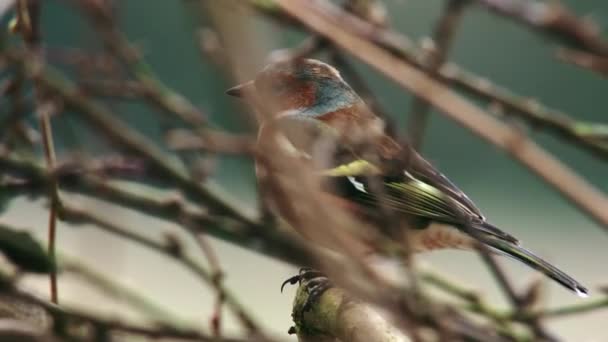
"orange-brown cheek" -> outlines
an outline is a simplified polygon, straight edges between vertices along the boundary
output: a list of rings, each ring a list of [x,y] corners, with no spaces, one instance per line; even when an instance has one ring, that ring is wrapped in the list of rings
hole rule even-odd
[[[304,83],[289,90],[285,96],[280,97],[277,101],[278,108],[278,112],[297,109],[300,108],[308,108],[314,106],[316,97],[316,90],[314,86],[310,83]]]

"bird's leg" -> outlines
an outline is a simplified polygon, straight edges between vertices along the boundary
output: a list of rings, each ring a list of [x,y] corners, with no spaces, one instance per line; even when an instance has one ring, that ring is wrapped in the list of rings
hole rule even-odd
[[[332,287],[332,283],[330,282],[329,278],[319,271],[307,267],[305,268],[301,268],[298,274],[284,281],[281,287],[281,292],[287,283],[292,285],[298,283],[303,287],[307,294],[304,304],[297,309],[294,308],[292,315],[295,322],[300,322],[303,316],[303,314],[311,310],[312,306],[318,301],[325,291]]]

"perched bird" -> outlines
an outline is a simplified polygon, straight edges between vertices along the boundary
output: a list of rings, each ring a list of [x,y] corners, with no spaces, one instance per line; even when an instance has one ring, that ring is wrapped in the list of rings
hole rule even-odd
[[[588,291],[584,286],[562,271],[524,248],[516,238],[489,223],[470,198],[408,145],[404,143],[398,143],[385,133],[384,121],[373,113],[358,95],[344,80],[335,68],[318,60],[307,59],[272,63],[259,72],[254,80],[227,90],[228,95],[239,96],[248,93],[257,98],[271,114],[266,121],[288,123],[293,132],[307,131],[312,126],[314,131],[321,132],[313,136],[313,140],[329,131],[339,145],[337,164],[330,167],[323,173],[331,185],[327,191],[347,202],[360,213],[368,213],[370,217],[380,210],[380,200],[394,212],[409,230],[411,248],[416,252],[445,248],[474,249],[479,242],[492,251],[509,256],[539,271],[580,296],[586,296]],[[371,176],[381,180],[382,188],[380,192],[371,190]],[[292,147],[296,149],[303,148],[302,156],[311,157],[302,144],[295,142]]]

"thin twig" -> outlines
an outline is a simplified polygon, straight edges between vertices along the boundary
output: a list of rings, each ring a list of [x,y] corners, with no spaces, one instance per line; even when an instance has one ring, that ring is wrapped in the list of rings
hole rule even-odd
[[[163,307],[142,295],[140,292],[118,283],[105,275],[92,269],[73,258],[69,258],[62,254],[59,258],[60,269],[62,273],[70,273],[84,280],[93,287],[98,289],[109,296],[125,302],[131,307],[139,311],[143,314],[153,319],[153,322],[159,324],[170,324],[174,326],[184,326],[183,320],[171,314]]]
[[[471,93],[484,100],[498,105],[504,109],[503,114],[520,118],[530,125],[533,129],[546,131],[575,144],[603,159],[608,159],[608,125],[599,123],[578,121],[559,111],[548,107],[533,99],[519,96],[502,87],[495,85],[487,79],[475,75],[449,62],[440,71],[439,79],[464,91]]]
[[[480,248],[480,254],[483,260],[491,271],[493,275],[513,307],[519,310],[522,302],[520,296],[514,288],[514,287],[509,280],[505,272],[496,261],[494,256],[488,251],[484,248]]]
[[[124,61],[129,69],[143,86],[146,98],[167,113],[174,115],[195,128],[199,128],[207,125],[206,116],[197,108],[181,95],[162,83],[142,57],[140,53],[128,42],[126,38],[118,29],[111,12],[106,6],[99,3],[76,1],[75,3],[91,20],[110,52]]]
[[[7,291],[12,294],[15,298],[37,305],[43,308],[59,322],[65,322],[66,318],[78,322],[84,322],[92,324],[98,330],[102,330],[107,332],[118,331],[130,334],[143,336],[154,339],[161,338],[166,338],[205,341],[218,341],[218,339],[204,335],[197,331],[177,329],[170,327],[153,328],[131,325],[116,319],[105,319],[98,316],[71,308],[61,307],[40,299],[26,292],[20,290],[14,287],[10,287]],[[219,341],[233,342],[242,341],[237,339],[219,339]],[[69,332],[64,331],[60,333],[68,335],[64,337],[71,337]]]
[[[165,176],[174,181],[187,194],[191,195],[219,214],[226,214],[237,220],[253,224],[250,218],[230,204],[213,193],[203,185],[190,178],[187,174],[167,160],[163,152],[155,146],[155,144],[137,132],[131,129],[121,121],[106,107],[92,99],[84,97],[72,82],[48,67],[35,74],[36,80],[50,92],[63,100],[66,106],[78,110],[84,119],[102,133],[127,151],[135,153],[146,159],[158,174],[159,177]],[[15,55],[10,58],[17,62],[24,62],[31,67],[27,58],[21,59]]]
[[[41,2],[38,0],[20,0],[17,2],[18,22],[18,27],[29,50],[33,57],[36,70],[42,68],[45,62],[41,49],[41,39],[40,24]],[[55,168],[56,159],[51,122],[51,115],[53,114],[55,107],[44,91],[36,81],[34,86],[36,101],[36,110],[39,117],[39,125],[47,168],[51,170]],[[55,261],[56,253],[55,243],[56,239],[57,210],[60,205],[58,184],[54,180],[50,186],[50,205],[48,221],[48,247],[50,258]],[[53,303],[58,304],[57,274],[55,270],[50,272],[50,296]]]
[[[599,310],[608,310],[608,295],[603,298],[598,299],[591,301],[587,301],[583,303],[560,307],[541,310],[533,313],[531,315],[544,318],[557,318]]]
[[[220,284],[215,282],[212,274],[184,252],[178,240],[173,239],[168,243],[160,243],[148,238],[128,230],[116,223],[89,211],[79,208],[64,202],[62,210],[65,220],[74,223],[90,223],[97,227],[116,235],[134,242],[138,244],[175,259],[185,267],[191,271],[203,281],[209,285],[217,289],[222,295],[225,301],[228,306],[250,332],[256,334],[261,333],[259,326],[252,317],[238,301],[234,295]]]
[[[521,311],[505,311],[492,307],[488,303],[487,304],[476,290],[464,286],[451,279],[446,278],[439,273],[424,269],[420,271],[420,278],[428,284],[436,287],[444,292],[460,299],[468,303],[465,309],[478,313],[487,318],[493,319],[497,322],[520,321],[536,317],[546,319],[557,318],[600,310],[608,310],[608,296],[605,295],[601,298],[586,301],[578,304],[574,304],[560,307]]]
[[[608,77],[608,57],[602,57],[594,55],[584,52],[576,50],[568,49],[560,49],[557,55],[558,59],[565,62],[570,63],[597,73],[605,77]]]
[[[222,310],[225,299],[224,291],[222,291],[222,285],[224,274],[220,265],[219,259],[206,236],[193,230],[194,237],[208,262],[211,273],[213,287],[216,289],[216,300],[211,320],[211,326],[214,336],[221,336],[222,318]]]
[[[431,75],[436,75],[441,66],[445,63],[455,35],[457,27],[463,14],[465,8],[469,0],[447,0],[442,14],[435,28],[433,35],[433,46],[431,46],[425,59],[426,60],[421,63],[425,65]],[[420,150],[428,120],[430,105],[421,98],[417,97],[413,101],[409,114],[408,121],[408,138],[413,148]]]
[[[481,247],[478,250],[480,255],[490,270],[499,285],[509,300],[516,313],[519,312],[525,312],[525,303],[522,299],[521,295],[518,294],[505,272],[495,259],[495,256],[490,253],[487,248]],[[541,323],[538,316],[536,317],[530,317],[524,322],[528,323],[535,336],[542,341],[558,341],[555,337],[548,333]]]
[[[98,177],[94,174],[89,174],[82,172],[88,168],[66,166],[58,169],[54,175],[60,184],[62,188],[96,198],[144,213],[148,215],[184,225],[200,233],[208,233],[218,238],[295,265],[303,265],[310,264],[311,260],[306,248],[301,241],[294,236],[286,234],[284,229],[275,229],[257,224],[247,224],[230,217],[209,215],[203,211],[194,209],[191,204],[179,196],[158,196],[132,184],[128,186]],[[34,194],[46,194],[45,190],[51,179],[43,167],[36,163],[30,161],[4,157],[0,154],[0,168],[21,178],[21,187],[25,193]]]
[[[563,5],[555,2],[550,2],[522,0],[477,0],[477,2],[494,12],[517,21],[552,37],[569,46],[601,56],[608,57],[608,43],[601,37],[599,29],[588,20],[580,18]]]

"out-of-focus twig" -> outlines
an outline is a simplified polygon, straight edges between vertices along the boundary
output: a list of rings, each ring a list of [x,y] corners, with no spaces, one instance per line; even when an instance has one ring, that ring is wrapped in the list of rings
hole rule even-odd
[[[532,99],[518,96],[506,89],[493,84],[488,80],[474,75],[453,64],[449,63],[442,68],[440,74],[441,80],[462,90],[473,93],[482,99],[498,105],[504,109],[503,113],[508,116],[518,117],[529,124],[532,128],[549,132],[583,148],[603,159],[608,159],[608,124],[578,121],[557,110],[545,106],[541,103]]]
[[[281,230],[269,228],[256,223],[248,224],[230,217],[210,215],[203,211],[195,209],[185,200],[179,196],[158,196],[134,185],[127,186],[104,179],[94,172],[90,173],[85,172],[87,168],[63,166],[54,175],[64,189],[80,193],[128,208],[142,212],[148,215],[184,225],[197,232],[211,234],[216,237],[265,254],[292,264],[303,265],[311,262],[301,241]],[[39,194],[44,192],[50,181],[50,177],[38,163],[0,156],[0,167],[21,178],[20,186],[24,191]],[[124,168],[121,165],[118,170],[103,168],[97,170],[119,171],[123,172]]]
[[[599,56],[608,56],[608,42],[601,37],[599,29],[588,20],[580,18],[563,5],[555,2],[546,2],[535,0],[531,1],[525,0],[477,0],[478,3],[494,12],[517,21],[552,37],[569,46],[583,50]]]
[[[145,89],[139,82],[127,81],[105,80],[97,80],[93,81],[87,80],[80,80],[79,85],[85,94],[94,96],[107,97],[114,99],[135,100],[139,100],[145,96]]]
[[[508,279],[504,270],[498,264],[494,256],[488,251],[486,249],[480,248],[480,254],[483,260],[491,271],[497,282],[500,286],[502,290],[505,294],[507,298],[516,309],[520,309],[519,308],[521,304],[521,300],[520,296],[514,288],[514,287]]]
[[[311,36],[294,48],[274,50],[268,58],[269,62],[274,62],[290,60],[294,60],[302,58],[307,58],[311,56],[311,55],[325,47],[326,43],[324,40],[319,37],[315,36]]]
[[[604,298],[600,298],[595,300],[589,301],[583,303],[560,307],[554,308],[550,308],[541,310],[534,312],[520,314],[525,318],[527,316],[547,318],[558,318],[566,316],[584,313],[599,310],[608,310],[608,296],[604,295]]]
[[[28,293],[11,286],[7,291],[16,299],[42,307],[56,320],[58,330],[57,335],[78,340],[78,332],[61,331],[61,322],[65,323],[66,321],[83,322],[91,324],[94,328],[90,333],[90,338],[113,332],[118,332],[155,339],[156,338],[167,338],[185,340],[208,341],[217,341],[236,342],[242,340],[234,339],[218,339],[203,334],[197,331],[179,329],[171,327],[161,327],[157,328],[149,327],[137,326],[122,322],[116,318],[112,319],[103,318],[96,315],[77,310],[72,308],[60,307],[40,299]]]
[[[432,286],[436,287],[446,293],[467,302],[465,309],[472,312],[481,314],[483,316],[494,320],[500,323],[529,319],[535,317],[546,319],[556,318],[599,310],[608,310],[608,296],[605,295],[601,298],[586,301],[582,303],[558,307],[533,310],[517,311],[510,310],[506,311],[493,307],[486,301],[482,298],[477,290],[469,288],[436,272],[429,270],[421,270],[420,273],[421,280]]]
[[[173,114],[185,122],[190,124],[197,128],[207,125],[206,116],[186,99],[181,95],[162,83],[142,57],[140,53],[132,46],[118,29],[111,12],[105,4],[98,2],[85,1],[85,2],[78,1],[74,4],[81,8],[85,14],[89,17],[110,51],[124,62],[144,88],[145,97],[160,108],[166,113]]]
[[[581,51],[570,49],[562,49],[558,51],[557,56],[559,60],[569,63],[573,64],[580,67],[597,73],[605,77],[608,77],[608,57],[604,57],[598,56]]]
[[[496,260],[494,255],[484,247],[477,249],[483,260],[490,270],[496,280],[496,282],[500,287],[516,312],[525,312],[525,303],[522,299],[522,297],[515,289],[513,285],[507,276],[505,271]],[[538,317],[529,317],[526,321],[529,325],[537,338],[543,341],[558,341],[555,337],[551,336],[542,325]]]
[[[93,287],[98,289],[112,298],[115,298],[126,303],[131,307],[139,311],[147,317],[151,318],[154,323],[163,324],[171,324],[175,326],[183,326],[184,322],[179,318],[169,313],[166,309],[140,293],[111,279],[104,274],[96,271],[73,258],[69,258],[62,254],[59,258],[60,269],[63,275],[65,273],[71,274],[84,280]]]
[[[48,67],[32,75],[38,83],[51,93],[61,98],[65,105],[78,110],[84,119],[90,123],[99,131],[127,151],[139,155],[147,160],[160,176],[166,175],[168,179],[174,180],[185,193],[193,196],[213,210],[220,214],[226,214],[240,221],[251,223],[250,219],[246,215],[199,183],[193,180],[184,172],[168,160],[160,149],[142,135],[131,129],[117,118],[109,109],[92,99],[84,97],[73,83]],[[19,56],[14,55],[10,57],[17,63],[25,62],[28,69],[32,67],[27,58],[23,59]]]
[[[40,29],[41,1],[37,0],[17,0],[17,22],[16,26],[24,41],[32,58],[33,64],[32,68],[34,73],[43,68],[45,63],[41,46],[41,31]],[[38,116],[39,128],[41,132],[42,142],[46,163],[48,169],[53,169],[56,163],[56,159],[51,122],[51,117],[54,113],[56,108],[54,102],[37,82],[34,82],[36,109]],[[49,188],[50,194],[50,205],[48,221],[48,248],[51,259],[55,260],[56,249],[55,245],[56,237],[56,233],[57,217],[60,204],[59,194],[59,190],[57,182],[53,181]],[[55,269],[50,274],[50,296],[53,303],[58,303],[57,275]]]
[[[223,298],[228,306],[236,316],[251,333],[257,334],[261,333],[259,326],[245,308],[238,301],[235,296],[220,283],[216,282],[212,274],[193,259],[183,249],[181,245],[177,239],[173,237],[165,243],[158,242],[128,230],[120,225],[92,212],[72,205],[64,202],[62,213],[66,221],[74,223],[90,223],[97,227],[163,254],[174,259],[191,271],[203,281],[217,290]]]
[[[197,134],[189,130],[177,129],[169,131],[166,135],[166,141],[168,146],[174,150],[183,151],[203,151],[226,154],[254,154],[255,139],[253,137],[242,135],[241,136],[228,134],[228,133],[215,130],[204,130],[204,133]]]
[[[220,265],[219,259],[210,243],[205,235],[193,231],[193,234],[208,263],[210,269],[213,287],[216,289],[216,299],[212,316],[210,321],[212,330],[214,336],[221,336],[222,318],[222,310],[225,299],[225,295],[222,284],[224,276],[224,272]]]
[[[452,44],[457,27],[463,14],[464,10],[468,3],[468,0],[447,0],[442,14],[434,30],[432,43],[423,62],[431,75],[436,75],[439,69],[445,62]],[[428,103],[416,96],[411,106],[408,119],[408,138],[411,144],[415,149],[419,150],[421,146],[428,119],[430,107]]]

